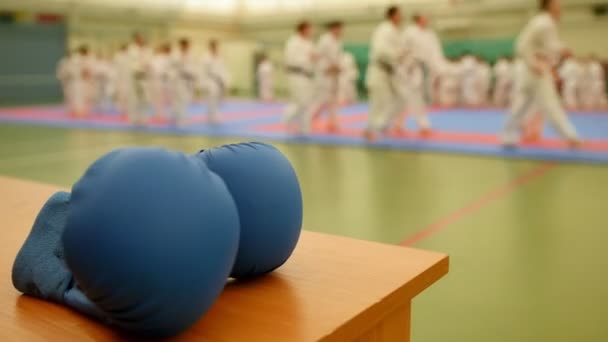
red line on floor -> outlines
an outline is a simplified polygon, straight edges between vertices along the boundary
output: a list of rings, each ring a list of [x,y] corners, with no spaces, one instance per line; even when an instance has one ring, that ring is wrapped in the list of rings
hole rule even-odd
[[[545,175],[552,169],[558,165],[555,163],[544,163],[538,166],[510,181],[496,188],[491,190],[472,202],[434,223],[421,230],[399,244],[402,246],[411,246],[437,233],[467,216],[474,214],[486,206],[497,200],[505,197],[519,188]]]

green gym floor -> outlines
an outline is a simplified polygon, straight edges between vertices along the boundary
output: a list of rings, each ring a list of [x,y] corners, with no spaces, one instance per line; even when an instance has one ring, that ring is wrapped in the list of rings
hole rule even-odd
[[[569,341],[608,341],[608,167],[482,158],[451,155],[290,144],[277,145],[293,162],[303,187],[305,208],[304,229],[444,252],[451,256],[450,274],[414,300],[413,315],[413,341],[481,341]],[[76,181],[90,163],[103,154],[115,148],[137,145],[160,146],[190,152],[206,147],[233,142],[234,139],[215,139],[117,132],[76,130],[9,125],[0,125],[0,175],[33,180],[67,187]]]

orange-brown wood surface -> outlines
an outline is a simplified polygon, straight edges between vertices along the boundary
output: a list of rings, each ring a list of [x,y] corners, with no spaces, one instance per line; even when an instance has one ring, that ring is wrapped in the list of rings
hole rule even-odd
[[[403,341],[409,338],[410,300],[448,272],[448,257],[442,254],[304,231],[295,253],[287,263],[272,274],[250,282],[230,283],[211,310],[191,329],[173,340],[177,341],[351,341]],[[0,241],[0,341],[46,341],[129,340],[133,338],[110,329],[71,310],[58,305],[20,295],[11,285],[11,270],[14,257],[29,232],[35,216],[48,197],[60,188],[52,186],[9,178],[0,177],[0,216],[2,224],[2,237]]]

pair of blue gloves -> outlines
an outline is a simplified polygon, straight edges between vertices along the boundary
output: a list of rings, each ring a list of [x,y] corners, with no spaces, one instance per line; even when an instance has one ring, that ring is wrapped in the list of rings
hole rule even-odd
[[[192,156],[156,148],[131,148],[114,151],[97,160],[73,187],[71,193],[59,192],[52,196],[41,210],[28,237],[15,260],[12,276],[14,286],[23,293],[66,305],[115,327],[137,334],[158,337],[173,336],[187,329],[200,319],[220,295],[228,278],[242,279],[256,277],[272,271],[282,265],[289,257],[297,244],[302,224],[302,197],[297,177],[289,161],[274,147],[260,143],[246,143],[205,150]]]

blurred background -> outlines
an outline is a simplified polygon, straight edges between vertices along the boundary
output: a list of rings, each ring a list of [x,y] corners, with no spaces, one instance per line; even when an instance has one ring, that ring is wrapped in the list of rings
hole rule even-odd
[[[59,100],[61,96],[60,86],[55,76],[56,65],[67,49],[73,49],[83,44],[90,46],[93,52],[107,56],[113,55],[121,45],[130,42],[133,32],[141,32],[152,46],[165,42],[175,42],[183,36],[192,39],[194,52],[201,55],[209,38],[216,38],[222,42],[221,53],[232,75],[231,90],[232,95],[250,96],[255,93],[256,54],[265,50],[276,64],[281,65],[284,44],[298,20],[307,19],[319,25],[337,17],[345,22],[344,42],[346,51],[352,52],[361,71],[366,69],[369,39],[372,31],[382,17],[386,6],[394,1],[380,0],[298,0],[132,0],[3,0],[0,4],[0,102],[25,102]],[[492,63],[498,56],[512,54],[513,42],[520,29],[536,11],[536,2],[526,0],[404,0],[400,2],[407,18],[415,12],[427,13],[442,42],[446,56],[453,57],[468,52],[480,55]],[[561,37],[577,56],[597,55],[604,60],[608,55],[608,46],[605,42],[605,34],[608,30],[608,3],[595,0],[563,0],[564,16],[560,28]],[[285,94],[284,74],[277,72],[275,86],[278,95]],[[361,72],[359,87],[361,92],[365,73]]]

